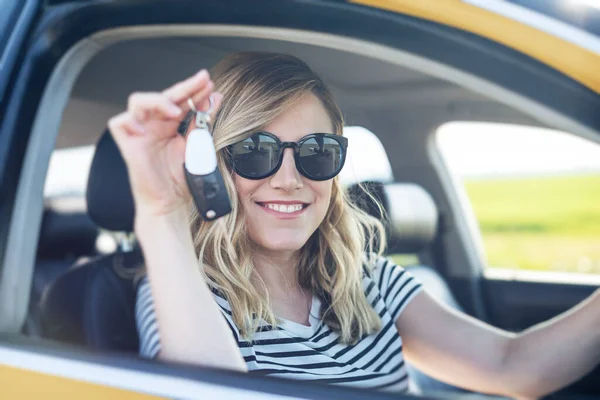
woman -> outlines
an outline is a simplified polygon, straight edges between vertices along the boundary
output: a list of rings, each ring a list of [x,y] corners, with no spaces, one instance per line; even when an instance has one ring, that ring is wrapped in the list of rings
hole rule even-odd
[[[437,303],[406,271],[379,256],[385,243],[380,223],[352,205],[335,177],[343,163],[346,141],[342,137],[343,118],[328,89],[308,66],[294,57],[267,53],[239,53],[224,60],[214,69],[215,84],[206,70],[159,93],[136,93],[130,97],[127,111],[109,120],[109,127],[127,163],[136,208],[135,231],[145,256],[147,273],[138,290],[137,319],[143,355],[177,362],[192,363],[299,379],[404,392],[408,386],[403,357],[433,377],[474,391],[518,397],[538,397],[556,390],[586,374],[596,363],[600,352],[598,294],[560,317],[519,334],[499,330]],[[203,222],[195,212],[189,219],[190,199],[182,169],[186,139],[176,133],[190,97],[199,109],[207,109],[211,94],[219,111],[214,115],[213,133],[220,167],[232,201],[233,212],[215,222]],[[282,146],[282,142],[300,142],[300,157],[294,158],[294,149]],[[321,164],[301,159],[322,152]]]

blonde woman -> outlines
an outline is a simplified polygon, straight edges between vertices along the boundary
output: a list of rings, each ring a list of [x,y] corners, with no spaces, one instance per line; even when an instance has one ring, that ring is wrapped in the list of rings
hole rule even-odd
[[[403,358],[436,378],[475,391],[520,397],[538,397],[556,390],[585,375],[597,362],[600,349],[600,313],[597,294],[573,310],[552,321],[518,334],[501,331],[450,309],[434,300],[407,271],[380,256],[385,244],[381,224],[352,205],[336,177],[343,164],[347,142],[342,136],[343,117],[325,84],[305,63],[291,56],[266,53],[241,53],[228,57],[215,67],[213,82],[206,70],[159,93],[137,93],[130,96],[127,111],[109,120],[109,127],[127,163],[136,208],[135,231],[145,256],[147,273],[139,286],[136,312],[142,355],[164,360],[263,373],[267,375],[401,392],[409,386]],[[219,111],[213,115],[213,132],[220,167],[232,202],[232,213],[215,222],[204,222],[194,212],[182,169],[186,139],[176,131],[188,109],[188,97],[201,109],[207,109],[211,94]]]

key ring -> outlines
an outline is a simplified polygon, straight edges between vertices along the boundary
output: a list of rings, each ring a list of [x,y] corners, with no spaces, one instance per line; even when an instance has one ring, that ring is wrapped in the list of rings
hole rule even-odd
[[[210,114],[214,106],[214,100],[212,94],[209,97],[209,109],[206,111],[199,111],[197,110],[193,101],[192,98],[188,98],[187,102],[190,109],[196,113],[203,113]]]
[[[214,106],[214,100],[211,94],[209,97],[209,109],[206,111],[201,111],[197,110],[192,99],[188,97],[188,104],[190,108],[195,114],[196,118],[195,117],[196,127],[202,129],[207,129],[209,128],[208,124],[210,123],[210,113]]]
[[[210,113],[214,107],[214,100],[212,95],[209,95],[209,109],[206,111],[201,111],[197,110],[192,99],[188,98],[187,102],[190,109],[185,118],[181,122],[177,130],[179,134],[185,136],[192,118],[194,116],[196,117],[195,120],[196,127],[201,128],[208,129],[208,125],[210,122]]]

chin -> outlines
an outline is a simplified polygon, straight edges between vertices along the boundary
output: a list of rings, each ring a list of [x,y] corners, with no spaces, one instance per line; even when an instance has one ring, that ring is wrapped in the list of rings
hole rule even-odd
[[[255,241],[256,244],[265,249],[271,251],[279,252],[284,251],[297,251],[301,249],[306,243],[309,238],[304,235],[298,234],[294,235],[286,234],[273,234],[271,235],[263,235],[260,239]]]

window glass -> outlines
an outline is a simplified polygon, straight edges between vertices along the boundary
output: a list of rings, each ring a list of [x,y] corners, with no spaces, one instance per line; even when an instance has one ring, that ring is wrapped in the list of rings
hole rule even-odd
[[[95,147],[93,146],[83,146],[64,149],[58,149],[52,152],[44,189],[44,197],[67,196],[84,196]]]
[[[437,141],[443,156],[452,173],[463,183],[480,228],[489,267],[558,272],[600,273],[600,145],[563,132],[515,125],[463,122],[454,122],[443,126],[438,130]]]

